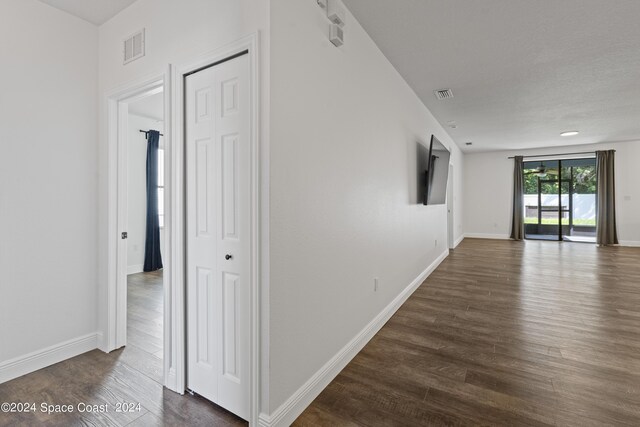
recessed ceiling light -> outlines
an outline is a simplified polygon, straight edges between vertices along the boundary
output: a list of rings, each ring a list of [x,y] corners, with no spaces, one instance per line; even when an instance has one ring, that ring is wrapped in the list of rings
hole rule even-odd
[[[579,134],[579,132],[577,131],[567,131],[560,134],[560,135],[564,137],[570,136],[574,136]]]

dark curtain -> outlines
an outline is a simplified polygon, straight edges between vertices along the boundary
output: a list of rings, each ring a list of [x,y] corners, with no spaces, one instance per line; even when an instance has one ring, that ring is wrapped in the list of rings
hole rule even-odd
[[[160,243],[160,231],[158,213],[158,164],[159,132],[154,130],[149,130],[148,137],[146,167],[146,184],[147,206],[146,229],[144,272],[154,271],[163,268],[161,256]]]
[[[616,225],[615,198],[615,150],[609,150],[607,151],[596,151],[596,158],[597,189],[596,198],[596,215],[597,219],[596,242],[599,245],[605,245],[618,244],[617,230]]]
[[[524,240],[524,224],[523,215],[524,193],[523,161],[523,156],[516,156],[514,159],[514,186],[513,195],[512,214],[511,239],[518,240]]]

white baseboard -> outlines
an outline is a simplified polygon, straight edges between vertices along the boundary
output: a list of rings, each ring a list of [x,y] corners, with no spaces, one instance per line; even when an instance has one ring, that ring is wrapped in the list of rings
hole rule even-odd
[[[143,272],[144,266],[144,264],[141,264],[137,265],[132,265],[127,267],[127,275],[129,275]]]
[[[510,240],[510,236],[506,234],[495,234],[473,233],[465,233],[464,236],[466,238],[490,239],[505,240]]]
[[[448,255],[448,248],[426,269],[415,279],[363,329],[318,371],[284,403],[270,415],[262,413],[259,417],[259,427],[272,427],[289,426],[357,354],[384,325],[399,308]]]
[[[630,247],[640,247],[640,241],[619,241],[619,246]]]
[[[6,361],[0,363],[0,384],[24,375],[87,352],[97,348],[98,340],[98,333],[93,333],[70,340]]]
[[[465,236],[464,234],[462,235],[456,240],[455,239],[454,245],[454,249],[464,240]]]

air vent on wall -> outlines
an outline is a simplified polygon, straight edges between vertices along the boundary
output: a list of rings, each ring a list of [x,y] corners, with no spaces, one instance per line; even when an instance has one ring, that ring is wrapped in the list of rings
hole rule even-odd
[[[143,29],[133,34],[123,41],[123,48],[124,64],[128,63],[144,56],[145,54],[145,30]]]
[[[437,99],[441,100],[446,99],[453,98],[453,92],[449,89],[440,89],[442,90],[438,90],[434,91],[435,96],[436,94]]]

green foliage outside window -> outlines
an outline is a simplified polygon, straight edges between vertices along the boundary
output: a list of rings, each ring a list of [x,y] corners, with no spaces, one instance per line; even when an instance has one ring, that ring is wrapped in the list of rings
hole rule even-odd
[[[595,167],[591,166],[577,166],[573,168],[574,187],[573,194],[595,194],[597,181]],[[524,194],[538,194],[538,176],[535,174],[525,174],[532,170],[525,170],[524,183]],[[543,185],[542,194],[558,194],[557,182],[555,183],[547,183]],[[568,195],[568,185],[564,183],[565,179],[568,181],[571,175],[571,168],[566,168],[562,167],[563,185],[563,193]],[[545,177],[540,179],[544,181],[558,179],[558,175],[554,175],[550,173]]]

